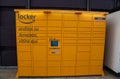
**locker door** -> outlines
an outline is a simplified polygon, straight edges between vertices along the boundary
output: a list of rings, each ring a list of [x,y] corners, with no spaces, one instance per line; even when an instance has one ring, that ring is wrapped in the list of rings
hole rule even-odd
[[[74,44],[73,46],[69,45],[68,46],[66,45],[64,46],[63,46],[62,59],[63,60],[75,60],[76,52],[76,46]]]
[[[103,46],[93,45],[95,46],[91,46],[91,59],[96,60],[103,60],[104,52],[104,46]]]
[[[47,46],[33,46],[33,53],[32,51],[33,56],[33,60],[36,61],[46,61],[47,59]]]

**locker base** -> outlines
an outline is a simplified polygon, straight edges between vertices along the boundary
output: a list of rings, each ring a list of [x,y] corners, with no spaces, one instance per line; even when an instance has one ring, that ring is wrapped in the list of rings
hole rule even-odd
[[[36,75],[32,76],[33,75],[29,76],[24,76],[26,75],[23,76],[19,76],[17,72],[16,77],[17,79],[20,78],[40,78],[53,77],[83,77],[87,76],[85,77],[92,76],[104,76],[104,72],[100,74],[90,75],[79,75],[67,76],[59,76],[61,75],[57,76],[34,76]],[[119,75],[120,77],[120,74]]]

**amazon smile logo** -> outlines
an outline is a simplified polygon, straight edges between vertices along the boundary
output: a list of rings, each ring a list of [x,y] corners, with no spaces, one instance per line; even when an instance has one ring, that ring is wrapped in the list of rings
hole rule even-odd
[[[30,24],[34,22],[35,22],[35,18],[36,16],[35,15],[31,15],[27,14],[23,15],[18,14],[18,18],[20,22],[26,24]]]

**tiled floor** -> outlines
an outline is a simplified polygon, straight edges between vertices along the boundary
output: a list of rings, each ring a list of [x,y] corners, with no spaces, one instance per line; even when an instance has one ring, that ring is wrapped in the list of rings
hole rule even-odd
[[[109,71],[105,70],[105,76],[104,77],[100,76],[94,76],[80,77],[57,77],[55,78],[56,77],[52,78],[18,78],[21,79],[120,79],[120,78],[116,77],[111,73]],[[0,69],[0,79],[17,79],[15,78],[16,72],[18,70],[15,69]]]

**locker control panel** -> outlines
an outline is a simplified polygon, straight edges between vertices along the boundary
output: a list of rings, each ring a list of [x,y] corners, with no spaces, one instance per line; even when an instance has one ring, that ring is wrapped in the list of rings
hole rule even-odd
[[[58,41],[56,40],[51,40],[51,47],[54,46],[58,47]]]
[[[60,52],[60,48],[59,41],[57,40],[50,40],[50,44],[49,51],[50,54],[59,54]]]

